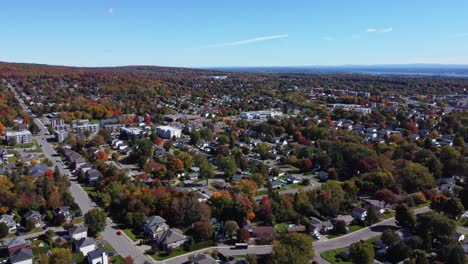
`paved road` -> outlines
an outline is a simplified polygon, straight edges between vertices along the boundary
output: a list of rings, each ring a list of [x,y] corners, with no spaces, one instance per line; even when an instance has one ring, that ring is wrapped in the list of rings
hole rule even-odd
[[[115,249],[116,253],[124,257],[131,256],[136,264],[149,263],[158,263],[151,258],[145,255],[142,250],[138,247],[125,235],[117,236],[117,230],[112,220],[108,218],[106,228],[101,234],[104,239]],[[47,158],[52,161],[54,165],[59,169],[62,174],[71,176],[70,171],[64,166],[52,145],[47,140],[49,132],[39,118],[34,118],[33,120],[40,129],[40,133],[34,137],[42,147],[44,153]],[[70,179],[71,186],[70,187],[70,191],[72,195],[84,214],[93,208],[98,207],[89,197],[83,189],[77,182]],[[19,101],[25,112],[29,112],[27,107],[13,88],[14,87],[9,86]]]
[[[333,249],[346,247],[355,242],[362,240],[366,240],[379,235],[383,233],[387,229],[397,227],[396,223],[395,218],[391,218],[384,221],[378,223],[370,227],[364,228],[362,229],[343,236],[325,241],[318,241],[314,243],[314,248],[316,255],[315,260],[319,263],[329,263],[319,256],[322,252]],[[424,213],[430,211],[429,207],[423,207],[415,210],[415,214]]]
[[[270,254],[272,250],[272,245],[253,245],[248,247],[248,249],[234,249],[230,246],[221,246],[208,248],[178,256],[164,261],[165,264],[180,264],[188,261],[190,256],[191,256],[205,252],[212,252],[213,250],[217,250],[222,254],[226,256],[243,256],[248,254],[263,255]]]

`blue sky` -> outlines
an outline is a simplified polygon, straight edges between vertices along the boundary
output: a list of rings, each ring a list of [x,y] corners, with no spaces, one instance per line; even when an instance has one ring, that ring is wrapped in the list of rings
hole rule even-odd
[[[290,0],[286,1],[246,0],[224,1],[194,0],[83,0],[75,1],[53,0],[15,0],[2,3],[0,9],[0,60],[4,61],[83,66],[151,65],[198,67],[203,66],[281,66],[421,63],[468,64],[468,0],[398,0],[386,1],[364,0]]]

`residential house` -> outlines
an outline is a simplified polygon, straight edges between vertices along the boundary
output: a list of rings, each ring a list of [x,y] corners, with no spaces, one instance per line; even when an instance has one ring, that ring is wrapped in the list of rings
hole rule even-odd
[[[42,215],[37,211],[33,210],[30,210],[24,215],[23,219],[24,217],[25,222],[29,222],[32,218],[32,221],[34,221],[36,227],[39,227],[44,225]]]
[[[157,235],[166,231],[170,228],[169,227],[166,223],[165,219],[159,216],[152,216],[150,217],[144,221],[143,226],[144,233],[153,238],[156,238]]]
[[[41,164],[35,164],[28,167],[28,175],[34,177],[40,177],[45,175],[47,171],[51,170],[50,169],[48,165],[44,163],[39,163]]]
[[[188,239],[184,234],[183,236],[182,232],[178,229],[173,228],[169,229],[164,232],[157,234],[155,238],[156,243],[157,243],[165,248],[175,248],[179,247],[189,240]]]
[[[329,174],[327,172],[323,171],[319,171],[318,173],[317,171],[317,177],[322,181],[327,181],[329,177]]]
[[[82,252],[84,256],[85,255],[94,250],[96,250],[97,247],[93,238],[84,237],[74,242],[74,248],[76,252]]]
[[[333,220],[338,221],[344,221],[348,227],[354,220],[354,217],[350,215],[339,215]]]
[[[365,209],[361,207],[356,207],[352,210],[351,214],[355,219],[363,221],[366,219],[367,215],[367,209]]]
[[[85,226],[75,226],[69,229],[68,230],[68,235],[70,239],[81,240],[79,239],[86,238],[88,234],[87,233],[88,228]]]
[[[453,178],[441,178],[437,180],[437,184],[440,191],[443,192],[452,192],[454,187],[455,187],[456,183],[455,179]]]
[[[66,222],[70,222],[73,218],[72,212],[71,212],[69,207],[67,206],[61,206],[63,207],[56,208],[54,211],[54,216],[56,217],[63,216],[63,218]]]
[[[296,184],[300,183],[300,180],[297,178],[293,176],[288,176],[287,178],[287,182],[291,184]]]
[[[310,223],[311,231],[315,233],[316,234],[320,233],[325,234],[332,230],[333,230],[333,226],[331,222],[327,220],[328,221],[322,221],[317,218],[313,217],[310,217]]]
[[[29,248],[22,248],[20,249],[15,251],[10,254],[9,263],[12,264],[33,264],[33,253],[31,249]]]
[[[273,226],[257,226],[252,228],[252,237],[256,239],[273,239],[276,237],[276,233]]]
[[[7,249],[9,253],[10,254],[15,251],[19,250],[23,248],[30,248],[31,245],[30,242],[20,237],[13,237],[15,238],[8,239],[4,242]]]
[[[195,256],[194,255],[192,262],[193,260],[193,264],[216,264],[217,262],[216,260],[209,255],[205,254],[199,254]]]
[[[105,250],[106,249],[102,247],[92,251],[87,254],[87,259],[89,264],[108,264],[109,262],[109,257],[107,251]]]
[[[9,232],[13,232],[16,231],[17,224],[15,220],[13,219],[15,218],[14,214],[4,214],[0,216],[0,223],[4,223],[8,226],[9,230]]]
[[[88,182],[94,182],[98,181],[101,177],[102,176],[100,172],[94,169],[90,169],[86,171],[85,176]]]

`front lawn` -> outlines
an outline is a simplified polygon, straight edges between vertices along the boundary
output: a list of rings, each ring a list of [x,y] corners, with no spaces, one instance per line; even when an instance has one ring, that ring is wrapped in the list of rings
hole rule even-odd
[[[137,240],[137,236],[135,235],[131,229],[127,228],[126,229],[122,229],[122,230],[132,241],[136,241]]]
[[[344,264],[351,264],[351,262],[343,261],[335,257],[344,249],[342,248],[336,248],[338,249],[334,249],[322,252],[320,255],[321,257],[330,263],[333,264],[339,263]]]
[[[160,252],[150,255],[152,258],[158,261],[161,261],[178,256],[188,253],[188,252],[185,251],[179,248],[180,249],[174,249],[171,253],[170,255],[166,255],[166,253],[164,252]]]
[[[84,222],[84,217],[75,217],[71,222],[71,224],[76,225]]]

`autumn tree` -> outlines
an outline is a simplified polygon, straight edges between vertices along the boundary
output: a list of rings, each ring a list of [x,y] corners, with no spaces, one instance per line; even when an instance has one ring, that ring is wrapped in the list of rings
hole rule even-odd
[[[53,248],[51,251],[51,253],[49,259],[49,263],[52,264],[56,264],[71,263],[72,261],[72,255],[70,250],[66,248]]]
[[[194,223],[193,230],[194,238],[198,241],[205,241],[211,239],[213,234],[213,228],[211,224],[207,222],[201,221]]]

